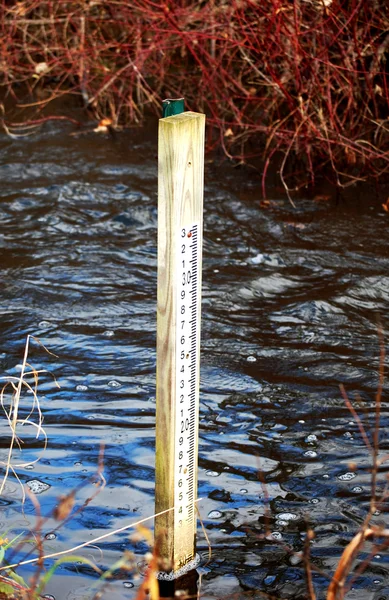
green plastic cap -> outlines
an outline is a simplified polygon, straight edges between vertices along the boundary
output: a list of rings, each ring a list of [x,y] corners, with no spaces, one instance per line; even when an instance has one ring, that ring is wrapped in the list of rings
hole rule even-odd
[[[179,98],[177,99],[167,99],[163,100],[162,105],[162,114],[163,118],[180,114],[184,112],[184,98]]]

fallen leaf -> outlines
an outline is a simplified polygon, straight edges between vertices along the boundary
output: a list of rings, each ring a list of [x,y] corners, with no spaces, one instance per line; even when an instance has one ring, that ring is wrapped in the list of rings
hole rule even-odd
[[[314,201],[318,201],[316,202],[323,201],[329,201],[331,199],[331,195],[323,194],[319,194],[314,197]]]
[[[230,137],[234,135],[232,130],[233,129],[229,128],[225,131],[224,136],[225,137]]]
[[[20,17],[22,17],[26,15],[27,11],[27,7],[26,7],[24,2],[16,2],[16,6],[13,10],[13,12]]]
[[[72,510],[74,505],[75,498],[74,497],[74,490],[66,496],[62,496],[58,505],[54,508],[53,515],[54,519],[61,521],[67,518]]]
[[[279,204],[279,202],[273,200],[263,199],[265,200],[261,200],[259,203],[260,208],[267,209],[274,208],[272,207],[277,207]]]
[[[268,209],[271,208],[272,204],[270,200],[261,200],[259,204],[260,208],[264,209]]]
[[[103,118],[98,124],[98,125],[94,130],[94,132],[107,133],[110,127],[112,127],[112,119],[108,118]]]
[[[41,75],[45,73],[49,70],[49,68],[46,62],[41,62],[36,64],[34,70],[36,75]]]
[[[383,207],[384,211],[389,212],[389,197],[386,202],[387,203],[382,204],[382,209]]]
[[[376,84],[374,89],[374,93],[382,97],[383,95],[383,89],[377,84]]]
[[[357,158],[355,152],[350,148],[346,146],[345,148],[346,160],[349,165],[355,165],[357,161]]]

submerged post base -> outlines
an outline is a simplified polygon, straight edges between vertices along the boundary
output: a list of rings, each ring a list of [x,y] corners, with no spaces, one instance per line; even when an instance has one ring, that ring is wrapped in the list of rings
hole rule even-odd
[[[197,598],[198,592],[198,580],[199,576],[197,570],[193,569],[179,577],[172,579],[159,579],[159,590],[161,598],[176,598],[179,596],[183,595],[190,598]]]
[[[157,572],[156,577],[159,581],[173,581],[178,579],[192,571],[198,566],[201,560],[199,554],[196,554],[194,558],[189,562],[179,569],[175,571],[166,572],[162,571]]]

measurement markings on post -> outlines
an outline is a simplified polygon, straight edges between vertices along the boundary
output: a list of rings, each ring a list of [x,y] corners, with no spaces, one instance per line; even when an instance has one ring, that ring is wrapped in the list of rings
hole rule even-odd
[[[194,509],[197,461],[197,434],[199,359],[200,327],[200,298],[198,266],[199,252],[199,225],[195,224],[180,229],[177,241],[177,284],[176,353],[176,391],[174,501],[176,540],[178,547],[183,546],[195,535],[195,524]],[[183,555],[179,566],[183,566],[194,557]]]

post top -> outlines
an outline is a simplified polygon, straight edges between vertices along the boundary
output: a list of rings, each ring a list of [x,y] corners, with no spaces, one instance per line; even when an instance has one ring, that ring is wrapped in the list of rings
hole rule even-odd
[[[164,117],[158,120],[160,123],[174,125],[182,122],[191,120],[196,119],[205,119],[205,113],[199,113],[191,111],[185,111],[185,112],[167,117]]]

